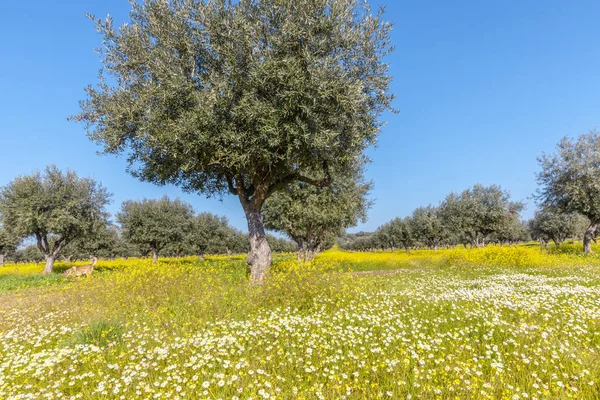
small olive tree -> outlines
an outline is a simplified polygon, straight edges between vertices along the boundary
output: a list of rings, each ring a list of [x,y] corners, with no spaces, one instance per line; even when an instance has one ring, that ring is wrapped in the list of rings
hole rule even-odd
[[[328,240],[334,239],[347,228],[354,226],[360,221],[366,220],[367,212],[371,205],[368,196],[372,186],[371,182],[365,182],[362,173],[362,163],[351,170],[335,174],[330,187],[319,187],[301,182],[286,185],[286,190],[275,193],[266,201],[263,213],[266,228],[285,233],[298,244],[298,259],[310,260],[315,253],[320,251]]]
[[[534,218],[530,221],[529,226],[533,237],[542,242],[547,242],[548,240],[552,240],[558,248],[567,238],[574,236],[579,215],[563,213],[559,211],[547,208],[535,212]]]
[[[89,178],[81,178],[73,171],[62,172],[55,166],[50,166],[42,173],[38,172],[31,175],[19,177],[0,189],[0,211],[3,225],[10,234],[18,238],[34,237],[38,248],[45,257],[46,263],[43,274],[52,272],[55,261],[68,244],[77,239],[93,233],[95,225],[106,220],[107,216],[104,207],[109,203],[110,195],[99,183]]]
[[[147,249],[151,251],[153,263],[157,263],[160,251],[167,245],[184,241],[192,226],[193,209],[190,205],[178,199],[173,200],[164,197],[158,200],[126,201],[121,205],[121,210],[117,215],[117,220],[123,230],[123,236],[130,242],[137,245],[142,249]]]
[[[564,138],[558,143],[555,154],[543,154],[537,159],[542,169],[537,175],[537,180],[540,186],[536,197],[542,206],[555,208],[565,213],[578,213],[588,218],[590,222],[584,235],[583,248],[586,254],[592,253],[591,243],[595,237],[597,228],[600,221],[600,133],[595,129],[574,139]]]
[[[82,112],[73,119],[85,122],[90,138],[103,146],[106,153],[126,153],[129,160],[131,173],[140,179],[158,184],[176,184],[189,191],[219,196],[228,193],[238,197],[247,219],[250,245],[247,261],[251,266],[253,280],[260,283],[271,262],[271,254],[261,216],[262,207],[272,194],[298,182],[327,187],[331,168],[344,169],[369,146],[375,143],[382,124],[381,113],[391,109],[390,78],[384,58],[391,49],[389,38],[391,24],[382,21],[382,12],[374,14],[363,0],[323,0],[149,1],[133,2],[129,23],[115,30],[110,19],[96,20],[97,28],[103,36],[102,62],[110,79],[101,78],[99,86],[87,88],[88,99],[81,104]]]

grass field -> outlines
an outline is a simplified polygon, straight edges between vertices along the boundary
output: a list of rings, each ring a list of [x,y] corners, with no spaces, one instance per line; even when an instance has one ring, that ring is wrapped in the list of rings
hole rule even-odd
[[[101,263],[93,277],[67,280],[59,276],[39,277],[40,265],[10,265],[0,270],[0,398],[105,398],[310,399],[416,398],[435,399],[600,399],[600,257],[582,257],[570,246],[541,253],[536,245],[514,247],[385,253],[350,253],[332,250],[319,255],[310,265],[297,264],[293,255],[278,255],[266,284],[255,288],[246,283],[244,257],[209,257],[205,263],[194,258],[164,259],[155,267],[146,260],[119,260]]]

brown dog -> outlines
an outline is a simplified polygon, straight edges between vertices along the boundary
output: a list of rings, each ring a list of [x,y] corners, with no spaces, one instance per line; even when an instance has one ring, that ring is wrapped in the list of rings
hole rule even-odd
[[[91,257],[92,264],[85,265],[81,266],[75,266],[65,271],[64,276],[66,277],[73,276],[77,277],[78,276],[84,275],[88,276],[91,275],[97,262],[97,258],[95,257]]]

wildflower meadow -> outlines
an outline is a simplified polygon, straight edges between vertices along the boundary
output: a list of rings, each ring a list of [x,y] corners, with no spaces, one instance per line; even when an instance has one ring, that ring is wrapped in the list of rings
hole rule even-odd
[[[271,273],[263,285],[248,285],[244,256],[162,259],[156,265],[141,259],[101,261],[94,276],[73,279],[37,275],[44,265],[7,264],[0,272],[0,399],[134,399],[361,399],[365,398],[436,399],[590,399],[600,397],[600,258],[571,255],[567,249],[547,253],[532,245],[515,247],[490,246],[480,249],[456,249],[433,251],[353,253],[334,249],[318,255],[311,263],[299,263],[293,254],[277,254]]]

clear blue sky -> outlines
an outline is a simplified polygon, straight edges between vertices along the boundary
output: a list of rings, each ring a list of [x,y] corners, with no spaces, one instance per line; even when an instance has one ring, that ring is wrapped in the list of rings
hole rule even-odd
[[[438,203],[448,192],[462,190],[476,183],[500,185],[511,192],[514,198],[528,201],[525,218],[533,213],[534,206],[528,199],[535,190],[536,157],[543,151],[550,151],[562,136],[579,134],[600,124],[600,2],[588,0],[574,1],[415,1],[379,0],[375,4],[387,4],[387,19],[394,23],[393,40],[397,50],[389,59],[399,115],[386,115],[388,122],[381,135],[378,148],[368,151],[373,160],[367,174],[375,183],[373,197],[376,201],[367,223],[354,229],[372,230],[392,217],[408,215],[416,206]],[[236,198],[227,197],[220,201],[182,192],[174,187],[158,187],[137,181],[125,173],[126,162],[121,158],[96,155],[97,147],[85,137],[82,126],[66,121],[67,116],[76,113],[86,85],[95,82],[100,63],[93,49],[100,45],[100,37],[84,14],[89,12],[98,16],[112,15],[118,23],[126,21],[129,6],[126,0],[63,0],[55,2],[32,0],[27,2],[11,1],[3,3],[0,31],[0,185],[6,184],[17,175],[26,174],[52,163],[98,179],[114,194],[110,212],[116,212],[123,200],[148,197],[179,196],[193,204],[196,209],[228,216],[232,224],[244,230],[247,226]]]

